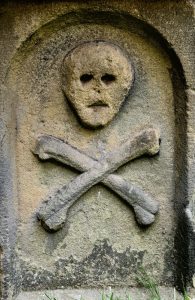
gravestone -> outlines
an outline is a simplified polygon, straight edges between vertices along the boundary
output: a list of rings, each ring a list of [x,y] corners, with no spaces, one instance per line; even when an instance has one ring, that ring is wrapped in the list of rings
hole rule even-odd
[[[124,294],[127,290],[145,298],[138,286],[137,277],[142,269],[155,279],[167,299],[171,297],[174,285],[179,290],[192,285],[195,267],[194,252],[195,147],[194,35],[194,5],[192,1],[133,1],[64,1],[32,2],[5,1],[1,6],[0,48],[1,52],[0,80],[1,84],[1,112],[0,121],[1,143],[0,194],[1,208],[0,221],[1,299],[38,299],[47,290],[56,290],[59,299],[79,299],[80,295],[89,299],[95,298],[99,292],[110,287]]]

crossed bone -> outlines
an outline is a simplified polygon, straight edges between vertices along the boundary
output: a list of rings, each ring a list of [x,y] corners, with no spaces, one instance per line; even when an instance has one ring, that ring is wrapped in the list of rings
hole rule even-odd
[[[41,206],[37,214],[38,219],[41,220],[42,224],[47,231],[57,231],[62,227],[66,220],[67,211],[73,204],[80,197],[89,189],[94,185],[101,182],[125,200],[129,204],[133,207],[138,224],[149,225],[155,221],[155,215],[159,209],[158,203],[152,199],[149,195],[139,188],[125,180],[120,176],[112,173],[121,166],[128,162],[145,154],[152,156],[159,152],[159,132],[155,129],[151,127],[142,130],[132,138],[130,138],[115,150],[107,153],[104,158],[97,160],[93,158],[62,140],[49,135],[42,135],[37,138],[34,153],[38,155],[41,160],[53,159],[76,169],[84,173],[79,175],[61,188],[57,190],[52,194],[48,196]]]

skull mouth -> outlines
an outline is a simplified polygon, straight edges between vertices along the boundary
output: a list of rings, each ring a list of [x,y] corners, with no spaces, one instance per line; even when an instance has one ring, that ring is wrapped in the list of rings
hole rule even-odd
[[[110,106],[106,103],[100,100],[99,100],[87,106],[90,108],[99,108],[100,107],[101,108],[108,107]]]

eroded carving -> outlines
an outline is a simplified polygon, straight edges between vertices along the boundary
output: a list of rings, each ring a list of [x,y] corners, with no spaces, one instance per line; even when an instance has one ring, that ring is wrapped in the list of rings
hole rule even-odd
[[[74,108],[82,123],[87,126],[94,128],[104,126],[110,122],[118,112],[133,83],[134,74],[132,65],[126,54],[117,46],[106,42],[100,41],[98,42],[88,42],[78,46],[68,53],[64,59],[62,67],[62,88],[67,98]]]
[[[102,159],[98,161],[82,152],[65,142],[52,136],[47,135],[41,136],[37,139],[36,147],[34,151],[42,160],[53,159],[62,163],[73,167],[78,170],[79,170],[84,172],[59,190],[55,191],[54,194],[50,195],[42,205],[38,213],[38,217],[42,222],[45,228],[52,231],[55,231],[62,227],[66,219],[66,215],[68,210],[78,198],[94,185],[101,182],[115,192],[130,204],[134,209],[137,220],[140,224],[147,225],[152,224],[155,218],[154,215],[158,212],[159,206],[152,198],[139,188],[121,178],[120,176],[111,174],[121,166],[126,163],[145,154],[154,155],[159,152],[159,132],[153,128],[149,128],[142,130],[132,138],[130,138],[122,145],[114,151],[110,152]]]

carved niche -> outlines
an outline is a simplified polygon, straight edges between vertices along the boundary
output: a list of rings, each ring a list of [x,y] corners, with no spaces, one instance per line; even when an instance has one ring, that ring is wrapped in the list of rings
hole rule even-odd
[[[159,152],[159,131],[152,128],[145,128],[134,136],[130,135],[123,145],[106,154],[99,161],[67,143],[60,140],[55,137],[45,135],[38,138],[34,153],[38,155],[40,159],[44,160],[53,159],[78,170],[84,172],[69,183],[48,196],[39,210],[37,215],[43,226],[50,231],[56,231],[64,225],[68,210],[85,192],[100,181],[121,197],[134,208],[135,214],[138,222],[142,225],[149,225],[154,222],[155,215],[158,211],[159,206],[154,199],[140,188],[125,180],[119,176],[111,173],[126,163],[145,154],[154,155]],[[104,41],[95,41],[82,44],[76,47],[67,54],[64,59],[62,65],[62,88],[68,100],[74,108],[82,124],[95,129],[101,126],[106,126],[116,115],[129,92],[133,82],[134,74],[132,65],[127,55],[116,45]]]
[[[111,285],[130,286],[136,285],[135,274],[141,265],[150,271],[157,270],[156,278],[158,282],[170,282],[173,278],[173,254],[176,223],[173,217],[175,210],[173,205],[176,194],[175,182],[179,173],[183,174],[183,159],[179,156],[185,136],[184,132],[175,139],[175,132],[181,132],[180,122],[184,109],[180,109],[182,96],[182,81],[167,48],[163,46],[163,38],[147,24],[129,15],[114,12],[92,12],[88,11],[67,12],[37,29],[30,38],[21,44],[10,64],[5,83],[11,100],[16,108],[16,140],[18,232],[16,249],[21,268],[22,288],[27,289],[44,289],[48,287],[78,287]],[[170,77],[170,70],[175,70],[177,77]],[[47,231],[54,231],[53,235]]]

